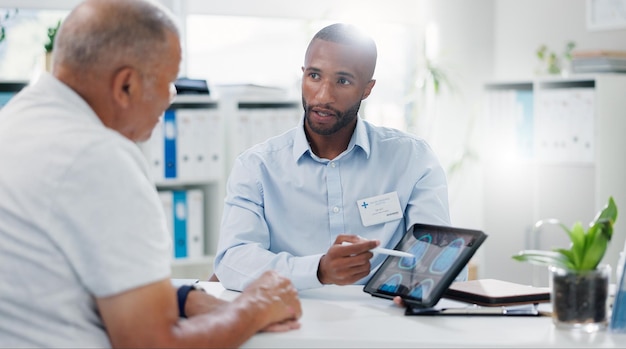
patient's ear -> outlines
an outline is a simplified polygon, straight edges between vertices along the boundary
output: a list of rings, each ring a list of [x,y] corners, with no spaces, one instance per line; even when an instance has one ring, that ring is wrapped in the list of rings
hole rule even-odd
[[[134,98],[137,98],[140,93],[141,87],[141,76],[133,67],[124,67],[116,72],[113,78],[112,95],[116,104],[125,109],[130,107]]]

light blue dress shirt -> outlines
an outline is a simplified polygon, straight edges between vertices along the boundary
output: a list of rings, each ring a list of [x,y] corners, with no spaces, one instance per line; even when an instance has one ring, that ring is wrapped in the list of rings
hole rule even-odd
[[[268,269],[273,269],[292,280],[296,288],[301,290],[323,286],[317,278],[317,270],[320,259],[340,234],[356,234],[368,239],[380,239],[382,247],[393,248],[413,223],[450,225],[447,184],[445,173],[433,151],[425,141],[395,129],[378,127],[360,118],[346,150],[333,160],[318,158],[312,151],[305,136],[302,119],[297,127],[248,149],[236,159],[228,180],[217,254],[215,260],[215,273],[226,288],[240,290]],[[397,191],[403,218],[369,226],[363,226],[356,201]],[[371,261],[372,269],[371,274],[357,283],[364,284],[387,256],[375,254]]]

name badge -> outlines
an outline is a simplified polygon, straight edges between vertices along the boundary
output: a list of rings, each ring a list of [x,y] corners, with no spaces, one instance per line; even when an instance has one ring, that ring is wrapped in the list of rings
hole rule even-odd
[[[369,226],[400,219],[402,218],[402,214],[399,199],[396,191],[389,193],[359,200],[357,202],[363,226]]]

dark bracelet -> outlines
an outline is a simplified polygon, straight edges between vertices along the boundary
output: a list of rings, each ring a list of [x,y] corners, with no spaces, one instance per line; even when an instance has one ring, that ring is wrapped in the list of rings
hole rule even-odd
[[[177,293],[177,297],[179,313],[179,317],[183,318],[187,317],[185,313],[185,306],[189,292],[196,290],[203,291],[204,293],[204,289],[200,286],[196,284],[191,285],[185,285],[178,288]]]

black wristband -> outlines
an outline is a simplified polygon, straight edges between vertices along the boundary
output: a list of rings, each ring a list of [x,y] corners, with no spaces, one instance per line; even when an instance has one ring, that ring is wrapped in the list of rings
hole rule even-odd
[[[186,285],[179,287],[177,291],[177,297],[179,313],[179,317],[183,318],[187,317],[184,310],[185,309],[185,305],[188,295],[190,291],[196,290],[197,289],[193,286],[189,285]]]

